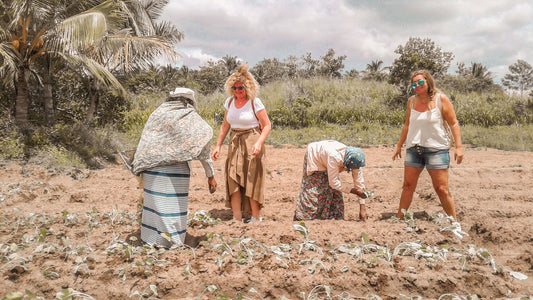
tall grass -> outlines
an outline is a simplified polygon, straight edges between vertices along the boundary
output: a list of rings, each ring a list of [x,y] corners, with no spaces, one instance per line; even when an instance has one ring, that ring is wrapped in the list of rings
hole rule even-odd
[[[366,81],[359,79],[334,79],[316,78],[287,81],[276,81],[261,88],[260,97],[265,106],[274,128],[267,140],[268,144],[279,145],[285,144],[304,145],[313,141],[328,139],[335,139],[350,145],[359,146],[385,144],[397,144],[405,118],[405,105],[395,105],[402,96],[394,86],[381,82]],[[533,106],[530,101],[500,93],[475,93],[465,94],[445,90],[453,104],[462,130],[463,143],[475,146],[491,147],[508,150],[520,150],[533,151]],[[133,147],[139,138],[145,122],[149,115],[164,99],[164,95],[133,96],[131,101],[137,101],[132,110],[126,113],[126,121],[123,128],[127,131]],[[214,128],[216,137],[224,112],[223,104],[228,95],[218,92],[208,95],[197,94],[199,114]]]

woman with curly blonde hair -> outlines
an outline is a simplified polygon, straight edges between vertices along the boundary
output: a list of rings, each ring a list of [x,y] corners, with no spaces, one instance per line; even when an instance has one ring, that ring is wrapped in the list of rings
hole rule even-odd
[[[241,65],[227,80],[225,84],[225,92],[229,95],[224,104],[225,112],[216,146],[212,154],[212,158],[215,162],[220,156],[220,149],[227,134],[231,130],[228,152],[225,167],[226,195],[226,207],[231,208],[233,213],[233,218],[238,221],[242,221],[242,211],[251,212],[252,216],[249,223],[260,221],[260,210],[264,204],[265,175],[264,158],[265,154],[264,143],[271,130],[271,124],[263,104],[258,97],[259,85],[248,71],[248,65]]]

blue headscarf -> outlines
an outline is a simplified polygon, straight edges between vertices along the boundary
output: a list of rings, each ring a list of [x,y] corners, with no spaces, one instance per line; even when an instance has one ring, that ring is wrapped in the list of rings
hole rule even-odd
[[[362,150],[363,149],[352,147],[347,147],[345,151],[344,161],[343,163],[346,168],[347,168],[347,172],[349,172],[353,169],[364,167],[366,164],[365,159],[365,155]]]

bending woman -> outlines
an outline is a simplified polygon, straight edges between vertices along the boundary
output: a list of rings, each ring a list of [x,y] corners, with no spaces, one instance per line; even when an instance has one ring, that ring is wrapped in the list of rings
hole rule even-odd
[[[142,176],[144,201],[143,206],[141,232],[142,241],[151,245],[169,247],[172,243],[183,244],[186,236],[189,180],[190,182],[190,160],[197,160],[201,162],[208,180],[209,189],[212,194],[216,190],[217,185],[214,176],[213,164],[210,155],[209,143],[213,134],[212,128],[198,115],[193,91],[186,88],[176,88],[174,92],[170,92],[170,97],[151,114],[144,128],[134,156],[133,165],[133,174]],[[161,235],[170,235],[170,241]]]
[[[365,166],[365,156],[363,152],[360,148],[349,147],[339,142],[331,140],[309,143],[304,159],[302,184],[298,196],[297,206],[294,217],[295,220],[320,219],[336,219],[340,220],[344,219],[344,208],[343,193],[350,193],[359,196],[360,211],[359,216],[362,221],[367,219],[365,203],[366,196],[363,190],[365,188],[363,174],[361,168]],[[346,171],[352,174],[353,182],[353,187],[349,185],[343,185],[339,176],[342,171]]]
[[[265,173],[264,158],[265,154],[264,143],[271,130],[271,124],[263,104],[257,96],[259,91],[259,85],[248,71],[248,65],[241,65],[236,72],[229,77],[225,84],[225,90],[229,96],[224,103],[225,112],[217,142],[211,157],[216,161],[220,154],[220,149],[227,134],[231,128],[231,132],[228,153],[225,166],[226,196],[226,207],[231,208],[235,220],[242,221],[242,211],[251,212],[250,223],[260,221],[260,210],[264,205]]]

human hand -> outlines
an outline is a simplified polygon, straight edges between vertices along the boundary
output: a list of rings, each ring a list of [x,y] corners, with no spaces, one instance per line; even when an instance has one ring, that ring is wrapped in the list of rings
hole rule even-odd
[[[209,192],[212,194],[216,191],[217,185],[216,181],[214,177],[215,176],[208,178]]]
[[[454,157],[457,163],[457,164],[461,164],[462,161],[464,157],[463,148],[461,147],[457,147],[459,148],[456,148],[454,153]]]
[[[253,145],[251,154],[254,156],[259,155],[261,152],[261,147],[262,147],[260,143],[258,142]]]
[[[359,217],[360,220],[364,221],[368,219],[368,216],[366,212],[366,206],[364,204],[360,204],[360,208]]]
[[[395,150],[393,154],[392,158],[393,162],[395,159],[400,159],[401,157],[401,147],[396,146]]]
[[[216,161],[218,159],[220,152],[220,146],[215,146],[215,147],[212,153],[211,157],[213,161]]]
[[[361,198],[365,199],[367,197],[363,190],[359,188],[355,187],[350,190],[351,195],[352,194],[354,194]]]

